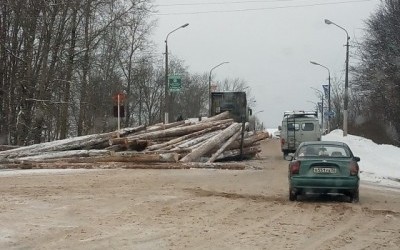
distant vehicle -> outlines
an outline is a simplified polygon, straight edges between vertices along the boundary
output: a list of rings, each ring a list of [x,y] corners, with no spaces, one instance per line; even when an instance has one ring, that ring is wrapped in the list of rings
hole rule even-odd
[[[274,132],[273,131],[273,136],[271,137],[279,139],[280,137],[281,132],[278,130]]]
[[[285,158],[290,161],[288,174],[289,182],[289,200],[293,201],[297,199],[297,196],[309,193],[321,193],[325,194],[332,193],[339,193],[349,196],[351,202],[359,202],[359,164],[360,158],[353,155],[352,151],[347,144],[340,142],[318,141],[314,142],[302,142],[294,154],[290,154]]]
[[[251,127],[250,130],[254,130],[255,124],[252,124],[256,121],[254,119],[250,119],[252,115],[252,110],[248,107],[247,103],[246,92],[211,92],[211,116],[213,116],[224,112],[229,111],[232,118],[236,122],[250,122],[249,126]]]
[[[281,149],[283,153],[284,157],[289,153],[295,152],[300,143],[307,141],[321,141],[321,131],[318,118],[317,112],[309,111],[292,111],[290,112],[284,112],[284,116],[282,121],[282,125],[278,127],[280,131],[281,145]]]

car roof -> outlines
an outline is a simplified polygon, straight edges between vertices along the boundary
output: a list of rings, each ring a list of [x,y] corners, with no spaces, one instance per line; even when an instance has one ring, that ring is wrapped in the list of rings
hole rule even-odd
[[[337,141],[307,141],[309,142],[305,142],[301,143],[301,146],[310,145],[334,145],[347,147],[349,146],[345,143]]]

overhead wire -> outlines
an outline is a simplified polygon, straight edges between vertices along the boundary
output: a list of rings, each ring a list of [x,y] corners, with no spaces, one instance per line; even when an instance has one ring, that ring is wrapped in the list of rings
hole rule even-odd
[[[316,1],[314,0],[251,0],[247,1],[230,1],[216,2],[212,2],[184,3],[163,4],[159,4],[155,6],[163,7],[182,6],[192,6],[197,5],[195,6],[208,5],[218,5],[235,4],[239,4],[258,3],[267,3],[282,2],[305,1]]]
[[[213,10],[203,11],[185,12],[163,13],[161,13],[153,12],[153,14],[161,16],[174,15],[193,15],[200,14],[221,13],[225,13],[246,12],[254,11],[271,10],[282,9],[297,8],[301,8],[312,7],[321,6],[334,5],[345,4],[363,2],[368,2],[373,0],[347,0],[345,1],[322,3],[302,4],[294,5],[278,6],[268,7],[248,8],[244,9],[226,10]],[[295,1],[293,0],[284,0],[287,1]],[[275,1],[277,0],[272,0]],[[203,3],[206,4],[208,3]]]

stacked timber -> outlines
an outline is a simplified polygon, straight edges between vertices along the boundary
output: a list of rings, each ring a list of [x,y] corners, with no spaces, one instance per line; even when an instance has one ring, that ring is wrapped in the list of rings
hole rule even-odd
[[[117,164],[124,168],[140,168],[145,166],[153,168],[180,168],[203,167],[226,168],[226,164],[222,166],[213,162],[237,159],[250,159],[260,152],[259,142],[269,137],[267,132],[249,132],[245,131],[246,126],[235,122],[228,117],[230,113],[226,112],[199,122],[182,121],[166,124],[156,124],[148,127],[142,126],[128,128],[113,132],[83,136],[11,149],[0,152],[0,168],[11,168],[15,167],[30,168],[111,168]],[[236,164],[230,164],[232,169],[241,169]]]

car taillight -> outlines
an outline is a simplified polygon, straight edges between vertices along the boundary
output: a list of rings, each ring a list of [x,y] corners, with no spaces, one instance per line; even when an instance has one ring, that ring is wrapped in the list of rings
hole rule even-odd
[[[285,139],[281,138],[281,145],[284,145],[285,143]]]
[[[292,162],[291,162],[289,167],[290,171],[291,176],[292,175],[297,174],[299,174],[300,166],[301,165],[300,161],[294,161]]]
[[[351,174],[353,176],[358,175],[359,171],[359,167],[357,163],[357,162],[352,161],[349,166],[350,168],[350,176]]]

